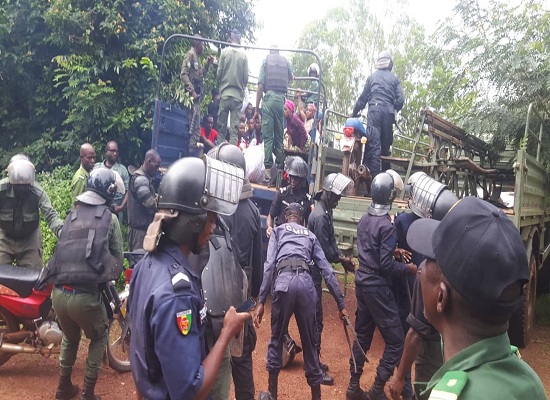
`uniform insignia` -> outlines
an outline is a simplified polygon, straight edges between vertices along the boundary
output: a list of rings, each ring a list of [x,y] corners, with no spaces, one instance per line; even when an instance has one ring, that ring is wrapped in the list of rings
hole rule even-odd
[[[191,287],[191,284],[188,276],[181,272],[179,272],[173,276],[171,280],[174,290],[183,289]]]
[[[197,70],[199,69],[199,64],[196,60],[194,63],[194,69]]]
[[[200,311],[201,324],[203,323],[206,318],[207,314],[207,310],[206,303],[203,308]]]
[[[192,311],[190,310],[183,310],[185,311],[178,312],[176,315],[177,321],[177,325],[179,330],[183,335],[187,335],[189,332],[191,328],[192,322]]]
[[[187,62],[187,68],[191,68],[191,62],[189,62],[191,61]]]
[[[458,399],[468,380],[467,372],[462,371],[448,371],[436,385],[430,394],[429,400],[456,400]]]

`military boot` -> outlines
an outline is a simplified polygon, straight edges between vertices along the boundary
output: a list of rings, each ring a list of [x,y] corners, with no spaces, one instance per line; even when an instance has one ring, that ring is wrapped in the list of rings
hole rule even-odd
[[[60,375],[58,387],[56,391],[55,398],[57,400],[68,400],[72,399],[77,396],[79,392],[79,388],[77,385],[73,385],[71,379],[71,375],[64,376]]]
[[[89,378],[85,377],[83,390],[80,397],[80,400],[101,400],[100,396],[94,394],[95,387],[97,380],[93,380]]]
[[[316,386],[311,386],[311,390],[312,400],[321,400],[321,390],[320,385],[314,385]]]
[[[271,173],[271,169],[267,169],[266,167],[264,178],[261,183],[266,186],[269,185],[272,179]]]
[[[349,384],[346,393],[346,400],[367,400],[367,393],[363,391],[360,387],[360,375],[351,375]]]
[[[384,387],[386,382],[382,381],[380,378],[376,377],[374,382],[372,386],[369,390],[367,394],[368,398],[368,400],[389,400],[385,394],[384,391]]]

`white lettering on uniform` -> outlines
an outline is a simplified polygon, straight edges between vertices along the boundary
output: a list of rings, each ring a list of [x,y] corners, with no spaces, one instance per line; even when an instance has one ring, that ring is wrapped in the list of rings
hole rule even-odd
[[[285,230],[292,233],[300,235],[304,235],[308,236],[309,234],[309,233],[308,229],[304,228],[299,228],[297,229],[288,224],[286,225],[285,226]]]

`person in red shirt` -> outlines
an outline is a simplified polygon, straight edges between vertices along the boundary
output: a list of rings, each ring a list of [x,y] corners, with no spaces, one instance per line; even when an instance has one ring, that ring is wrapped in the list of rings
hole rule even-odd
[[[216,142],[218,137],[218,133],[213,127],[214,122],[212,114],[206,114],[203,120],[203,125],[201,128],[200,133],[201,137],[201,141],[204,145],[207,151],[216,146]]]

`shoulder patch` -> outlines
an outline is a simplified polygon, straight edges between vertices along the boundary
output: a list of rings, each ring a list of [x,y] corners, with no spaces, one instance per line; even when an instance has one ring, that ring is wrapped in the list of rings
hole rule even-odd
[[[283,187],[279,189],[280,193],[282,194],[286,192],[287,188],[288,187]]]
[[[174,290],[189,288],[191,287],[190,281],[188,276],[182,272],[179,272],[173,276],[171,280]]]
[[[448,371],[441,379],[436,385],[430,394],[429,400],[457,400],[459,396],[464,388],[468,380],[467,372],[462,371]]]
[[[191,328],[192,322],[192,312],[190,309],[188,310],[181,311],[176,314],[177,326],[179,331],[185,336],[188,334]]]

